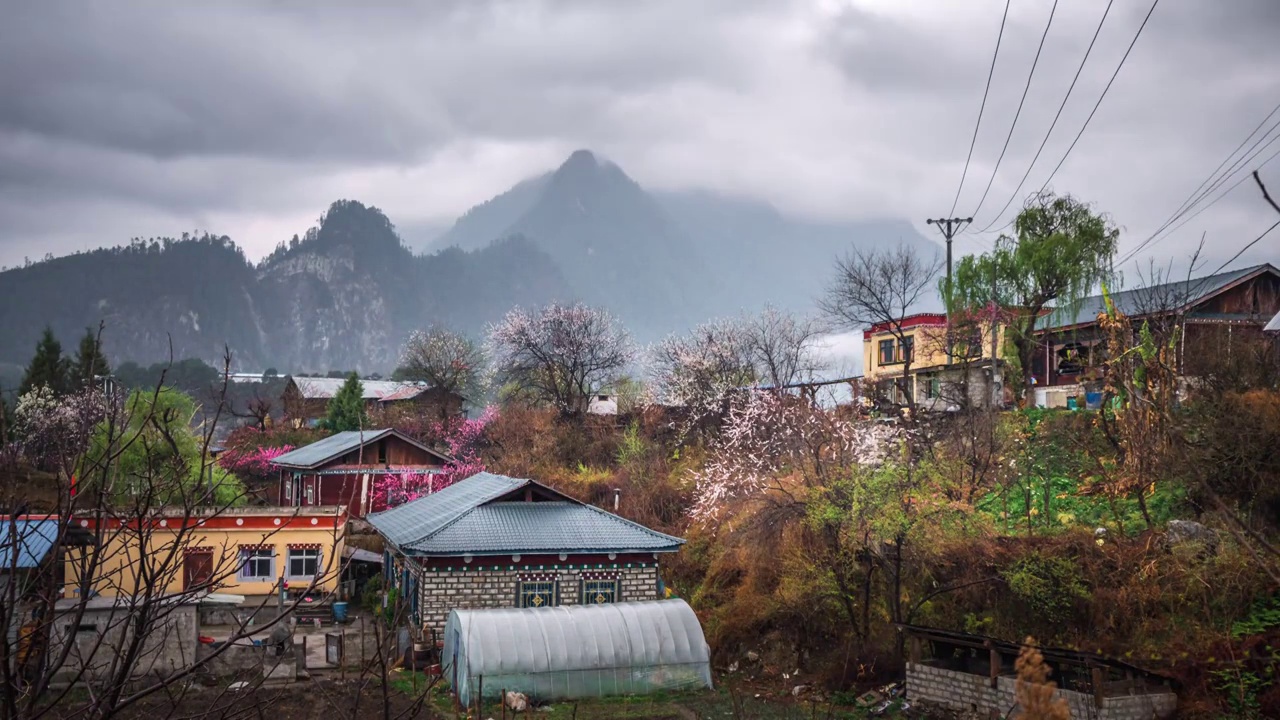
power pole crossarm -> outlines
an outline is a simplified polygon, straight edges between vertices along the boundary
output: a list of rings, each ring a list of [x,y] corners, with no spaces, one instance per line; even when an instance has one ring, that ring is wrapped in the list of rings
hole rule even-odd
[[[964,227],[973,222],[973,217],[963,218],[954,217],[950,218],[932,218],[925,220],[928,225],[936,225],[946,240],[946,289],[949,296],[952,289],[952,243],[954,235],[962,231]],[[950,320],[949,312],[950,308],[948,306],[948,337],[946,342],[947,352],[947,361],[949,366],[952,362],[952,347],[949,324]],[[946,297],[945,301],[950,302],[950,297]]]

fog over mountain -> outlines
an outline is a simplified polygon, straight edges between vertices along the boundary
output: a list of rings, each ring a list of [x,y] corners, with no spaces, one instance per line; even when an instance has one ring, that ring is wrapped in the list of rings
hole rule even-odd
[[[438,321],[477,335],[514,306],[578,300],[610,308],[643,343],[714,317],[771,304],[810,313],[837,256],[850,248],[906,242],[929,254],[939,250],[904,221],[821,224],[786,217],[765,203],[700,192],[647,192],[615,164],[581,149],[553,170],[521,182],[468,212],[432,241],[430,228],[418,228],[414,244],[424,248],[415,256],[385,213],[350,199],[335,202],[316,225],[254,264],[230,238],[208,235],[154,239],[48,260],[0,273],[0,362],[25,362],[46,323],[67,343],[89,326],[105,321],[107,349],[113,359],[152,362],[173,356],[217,360],[225,343],[233,350],[239,368],[275,367],[294,372],[350,368],[385,371],[394,367],[400,345],[410,331]]]

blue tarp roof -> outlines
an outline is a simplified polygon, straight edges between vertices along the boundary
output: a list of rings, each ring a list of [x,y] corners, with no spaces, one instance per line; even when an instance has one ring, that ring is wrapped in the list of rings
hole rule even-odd
[[[9,520],[0,520],[0,572],[7,571],[15,567],[19,569],[32,569],[38,567],[57,542],[59,531],[59,522],[55,519],[31,520]],[[15,548],[17,553],[16,566],[14,564],[14,556]]]
[[[409,554],[430,555],[493,554],[537,552],[675,551],[685,540],[655,531],[595,507],[562,496],[562,500],[530,502],[494,501],[526,486],[536,486],[556,495],[561,494],[532,481],[487,473],[479,473],[447,488],[384,512],[369,515],[367,519],[389,542]]]

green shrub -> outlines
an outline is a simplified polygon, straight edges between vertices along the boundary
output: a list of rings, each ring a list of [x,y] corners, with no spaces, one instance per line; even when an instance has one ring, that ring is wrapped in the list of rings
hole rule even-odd
[[[1044,620],[1051,622],[1060,622],[1069,618],[1076,600],[1089,599],[1090,593],[1073,561],[1067,557],[1047,557],[1035,552],[1020,559],[1010,568],[1001,573],[1011,591]]]

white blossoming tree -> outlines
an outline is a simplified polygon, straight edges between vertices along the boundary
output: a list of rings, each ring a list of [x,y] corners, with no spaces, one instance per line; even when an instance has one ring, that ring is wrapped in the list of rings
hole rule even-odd
[[[727,411],[732,394],[746,388],[759,387],[781,388],[813,380],[824,365],[815,345],[821,329],[816,321],[769,307],[757,316],[747,316],[704,323],[686,335],[672,335],[657,344],[650,352],[650,369],[656,393],[662,403],[684,409],[684,432],[708,419],[721,419]]]
[[[489,329],[488,350],[493,362],[492,368],[497,380],[513,395],[553,406],[566,415],[577,415],[586,411],[590,398],[618,378],[623,369],[636,358],[636,351],[629,335],[616,319],[605,310],[581,304],[568,305],[552,304],[534,312],[515,308]]]

